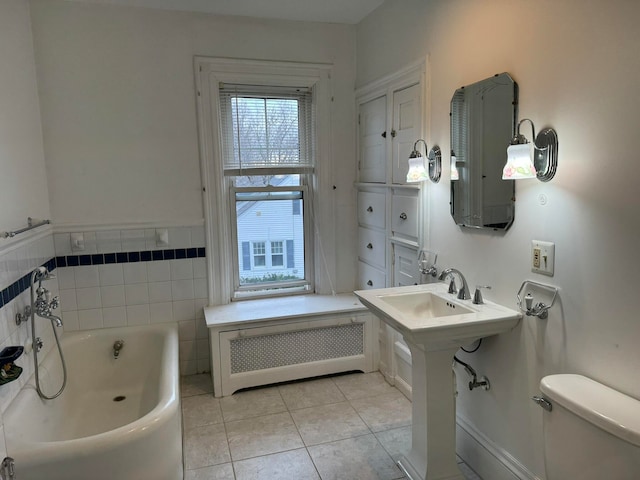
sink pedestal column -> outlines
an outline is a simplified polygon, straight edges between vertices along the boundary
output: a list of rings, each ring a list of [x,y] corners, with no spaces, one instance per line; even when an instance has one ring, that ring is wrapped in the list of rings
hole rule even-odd
[[[412,449],[397,462],[412,480],[466,480],[459,469],[456,460],[456,423],[455,401],[452,366],[453,358],[459,347],[447,347],[437,350],[425,351],[425,347],[414,344],[411,340],[405,337],[412,356]]]

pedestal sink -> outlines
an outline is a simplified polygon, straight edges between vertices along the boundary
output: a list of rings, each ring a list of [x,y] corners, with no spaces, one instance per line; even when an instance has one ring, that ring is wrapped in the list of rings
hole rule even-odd
[[[365,290],[354,292],[364,305],[382,320],[403,334],[412,356],[412,449],[397,462],[412,480],[461,480],[465,478],[457,466],[455,447],[455,401],[452,368],[453,357],[459,348],[480,338],[506,332],[515,327],[521,318],[521,313],[487,301],[481,305],[475,305],[469,300],[458,300],[454,294],[447,293],[447,284],[434,284]]]

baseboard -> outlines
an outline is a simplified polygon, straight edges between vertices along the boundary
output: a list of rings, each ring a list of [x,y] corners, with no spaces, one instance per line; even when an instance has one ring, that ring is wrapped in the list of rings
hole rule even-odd
[[[456,450],[459,457],[483,479],[496,480],[543,480],[531,472],[508,452],[496,444],[473,426],[467,419],[458,414],[456,430]]]
[[[412,387],[397,374],[394,379],[394,385],[410,402],[412,399]]]

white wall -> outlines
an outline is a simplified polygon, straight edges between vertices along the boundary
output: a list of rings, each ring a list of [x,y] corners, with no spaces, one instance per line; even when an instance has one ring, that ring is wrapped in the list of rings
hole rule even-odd
[[[458,411],[498,446],[505,449],[534,474],[544,478],[542,443],[542,410],[530,401],[543,375],[561,372],[578,372],[639,398],[637,367],[640,363],[640,334],[636,310],[640,261],[635,251],[640,231],[637,189],[640,167],[637,148],[637,115],[640,110],[640,97],[637,92],[640,64],[638,55],[640,3],[621,0],[609,2],[574,0],[475,1],[455,0],[389,0],[357,26],[357,83],[358,87],[429,54],[431,91],[431,131],[427,132],[428,144],[439,143],[444,153],[449,151],[449,102],[455,89],[501,72],[509,72],[520,86],[520,118],[532,118],[538,128],[550,124],[559,134],[559,169],[552,182],[517,181],[515,223],[505,235],[457,228],[449,214],[449,155],[445,154],[443,178],[438,185],[428,184],[428,208],[431,221],[426,236],[430,248],[439,253],[439,267],[456,266],[465,274],[469,283],[494,285],[484,296],[514,308],[518,288],[525,278],[560,286],[560,301],[544,322],[527,316],[513,332],[486,340],[476,354],[463,356],[483,375],[490,377],[492,390],[468,392],[464,372],[459,373]],[[529,272],[530,241],[534,239],[556,242],[556,274],[552,279]],[[547,195],[547,205],[538,203],[539,194]]]
[[[52,216],[58,226],[94,223],[124,223],[144,221],[198,223],[203,217],[193,64],[194,55],[327,63],[334,64],[332,122],[332,175],[337,188],[326,201],[335,202],[335,222],[327,236],[339,235],[338,244],[352,243],[339,240],[353,238],[355,211],[353,188],[354,126],[355,30],[354,26],[264,20],[83,4],[54,0],[33,0],[31,6],[51,200]],[[355,266],[353,250],[352,246],[338,250],[329,265],[340,265],[336,290],[352,290]],[[325,248],[333,252],[332,239],[327,238]]]
[[[8,0],[0,2],[0,86],[0,205],[0,231],[11,230],[25,227],[29,216],[40,219],[49,217],[49,203],[44,160],[33,48],[28,3],[20,0]]]
[[[28,2],[21,0],[1,0],[0,5],[0,206],[0,231],[13,230],[25,227],[29,216],[40,219],[49,218],[50,214],[45,169],[33,47]],[[53,257],[53,241],[50,227],[41,227],[36,231],[23,234],[12,239],[0,239],[0,294],[30,271]],[[28,292],[23,292],[6,304],[0,300],[0,350],[10,345],[22,345],[29,336],[26,323],[17,327],[14,314],[21,312],[28,301]],[[23,368],[22,375],[16,381],[0,386],[0,412],[4,410],[33,373],[33,362],[30,354],[21,357],[17,363]],[[45,352],[54,346],[52,331],[42,322],[43,329],[38,331],[45,341]],[[6,456],[6,443],[0,414],[0,457]],[[57,293],[57,285],[54,280],[47,287]]]

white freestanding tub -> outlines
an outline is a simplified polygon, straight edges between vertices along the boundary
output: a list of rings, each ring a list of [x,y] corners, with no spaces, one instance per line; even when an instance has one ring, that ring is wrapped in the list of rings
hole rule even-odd
[[[163,324],[67,333],[63,334],[62,347],[68,370],[68,379],[65,391],[55,400],[40,400],[31,379],[3,414],[8,455],[15,459],[16,475],[20,480],[178,480],[183,478],[183,466],[179,382],[177,325]],[[40,372],[41,384],[46,394],[55,393],[60,385],[60,365],[55,347],[41,362]],[[124,346],[116,360],[113,347],[115,340],[124,340]]]

